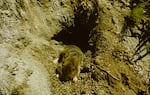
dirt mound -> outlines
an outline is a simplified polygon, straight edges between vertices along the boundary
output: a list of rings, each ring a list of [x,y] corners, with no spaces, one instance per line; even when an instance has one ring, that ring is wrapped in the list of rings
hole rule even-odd
[[[150,59],[149,55],[136,63],[130,61],[130,59],[133,53],[135,46],[138,42],[138,39],[135,37],[123,37],[124,33],[129,30],[125,28],[126,22],[124,18],[131,15],[130,0],[63,0],[59,1],[55,0],[1,0],[0,3],[0,73],[0,95],[149,95],[150,64],[149,66]],[[84,55],[84,59],[81,65],[79,78],[77,82],[68,81],[64,82],[59,79],[56,74],[56,69],[58,65],[57,61],[60,53],[66,45],[76,45],[83,51]]]

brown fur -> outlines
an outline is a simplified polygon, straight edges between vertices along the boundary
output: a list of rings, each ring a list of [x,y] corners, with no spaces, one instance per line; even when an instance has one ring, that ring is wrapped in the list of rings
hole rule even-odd
[[[80,65],[83,60],[83,55],[82,51],[76,46],[70,45],[68,46],[66,46],[65,49],[61,52],[59,60],[59,65],[57,69],[57,70],[59,74],[59,78],[63,81],[74,80],[75,77],[76,79],[79,75],[80,71]]]

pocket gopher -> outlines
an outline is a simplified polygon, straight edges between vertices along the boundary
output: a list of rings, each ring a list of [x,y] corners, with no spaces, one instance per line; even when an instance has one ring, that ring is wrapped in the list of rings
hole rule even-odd
[[[60,54],[59,61],[58,59],[59,65],[57,69],[56,68],[56,73],[59,74],[59,76],[58,74],[60,80],[62,81],[66,81],[70,80],[77,81],[77,77],[79,76],[80,70],[80,64],[82,63],[83,59],[83,54],[81,50],[76,46],[72,45],[67,45],[69,46],[66,46],[62,52]]]

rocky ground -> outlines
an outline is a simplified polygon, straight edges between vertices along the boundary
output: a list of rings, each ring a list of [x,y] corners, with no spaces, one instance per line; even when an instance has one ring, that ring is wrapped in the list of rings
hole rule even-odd
[[[125,17],[131,16],[130,0],[0,0],[0,95],[149,95],[150,91],[150,63],[150,56],[148,55],[141,60],[135,63],[130,60],[134,52],[134,50],[139,41],[139,39],[135,37],[125,36],[123,35],[129,35],[130,30],[125,27],[126,21]],[[81,70],[78,81],[74,82],[70,81],[64,82],[59,80],[55,72],[58,65],[56,61],[59,57],[60,51],[67,45],[75,45],[79,47],[83,52],[85,57],[84,58],[83,64],[81,64]]]

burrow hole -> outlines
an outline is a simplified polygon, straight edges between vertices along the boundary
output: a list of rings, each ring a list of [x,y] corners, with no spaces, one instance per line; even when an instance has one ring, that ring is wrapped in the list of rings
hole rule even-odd
[[[74,25],[70,26],[71,27],[66,27],[56,35],[51,39],[53,39],[59,41],[64,43],[62,44],[69,45],[75,45],[81,48],[82,51],[85,52],[88,50],[92,50],[91,51],[94,49],[92,45],[91,47],[88,42],[90,38],[89,36],[91,32],[92,29],[97,25],[96,22],[98,15],[97,7],[95,4],[95,8],[94,11],[89,15],[91,16],[87,16],[88,14],[88,10],[84,10],[83,7],[80,6],[78,9],[78,10],[75,14]]]

